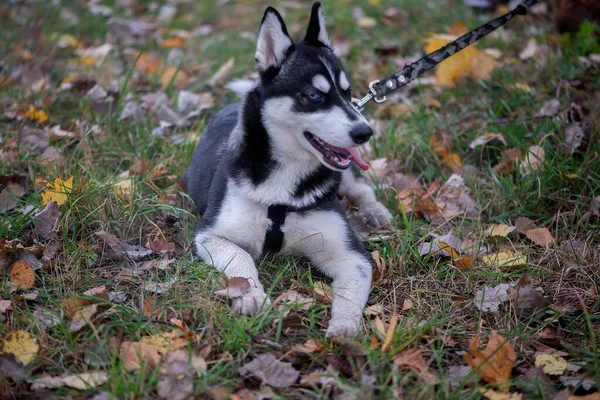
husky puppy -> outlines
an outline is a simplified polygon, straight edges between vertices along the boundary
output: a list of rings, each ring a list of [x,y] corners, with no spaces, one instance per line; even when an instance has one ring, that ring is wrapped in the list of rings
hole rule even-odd
[[[363,218],[371,225],[384,225],[392,220],[391,214],[376,198],[373,188],[356,167],[350,168],[352,162],[364,169],[369,169],[355,147],[368,141],[373,133],[364,117],[352,106],[350,82],[341,63],[332,51],[325,28],[324,15],[320,3],[314,3],[305,40],[295,43],[291,40],[281,15],[272,7],[266,9],[259,31],[255,56],[259,79],[241,102],[222,109],[208,125],[195,151],[191,165],[184,175],[184,182],[201,215],[195,234],[195,245],[198,257],[229,277],[245,277],[251,284],[251,290],[244,296],[233,301],[235,311],[251,315],[270,303],[258,276],[255,261],[267,252],[279,252],[307,257],[322,273],[331,278],[334,297],[327,335],[354,335],[359,330],[362,313],[371,286],[372,264],[368,254],[348,223],[337,195],[342,192],[358,207]]]

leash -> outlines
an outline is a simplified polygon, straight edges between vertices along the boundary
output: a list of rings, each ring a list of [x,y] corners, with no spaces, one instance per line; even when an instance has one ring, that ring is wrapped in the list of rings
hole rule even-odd
[[[400,70],[381,81],[375,80],[369,83],[369,93],[361,99],[353,98],[352,102],[354,106],[358,111],[362,111],[366,103],[372,100],[378,103],[382,103],[387,100],[386,95],[406,85],[427,71],[433,68],[446,59],[486,36],[507,23],[516,15],[526,15],[529,8],[542,0],[526,0],[515,8],[507,13],[463,35],[454,41],[414,62],[406,65]]]

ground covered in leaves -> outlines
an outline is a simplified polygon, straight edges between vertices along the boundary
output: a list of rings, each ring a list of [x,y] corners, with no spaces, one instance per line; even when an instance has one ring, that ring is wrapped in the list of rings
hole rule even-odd
[[[328,282],[315,275],[302,259],[268,258],[259,266],[274,305],[254,318],[233,314],[227,299],[244,292],[247,281],[224,282],[216,271],[192,258],[190,240],[197,217],[179,182],[207,120],[223,105],[236,100],[234,78],[252,79],[256,32],[266,3],[257,1],[181,2],[88,0],[75,2],[14,1],[0,6],[0,321],[0,398],[212,398],[216,399],[325,398],[598,399],[600,310],[600,162],[599,157],[600,51],[593,27],[585,24],[577,35],[559,37],[552,26],[548,4],[539,6],[389,98],[383,106],[369,106],[365,111],[377,134],[362,150],[381,199],[396,215],[395,229],[368,231],[346,202],[352,222],[372,253],[376,270],[362,335],[351,339],[324,340],[331,295]],[[458,1],[374,0],[355,2],[338,0],[325,2],[330,37],[353,78],[355,95],[364,95],[368,81],[384,76],[503,11],[479,14]],[[292,37],[300,38],[309,14],[309,3],[278,1]]]

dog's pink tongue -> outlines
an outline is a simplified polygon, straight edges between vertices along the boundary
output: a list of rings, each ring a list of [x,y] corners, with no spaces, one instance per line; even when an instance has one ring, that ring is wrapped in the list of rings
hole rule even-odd
[[[346,149],[355,163],[363,170],[366,171],[370,168],[369,167],[366,163],[361,157],[359,153],[357,148],[353,147],[349,148],[346,148]]]

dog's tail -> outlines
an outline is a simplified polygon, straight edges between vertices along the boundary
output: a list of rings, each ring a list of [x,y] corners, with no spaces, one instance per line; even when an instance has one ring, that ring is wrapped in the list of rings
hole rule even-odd
[[[257,86],[258,82],[257,80],[243,79],[237,79],[225,84],[225,88],[234,92],[242,100],[245,96],[245,95]]]

